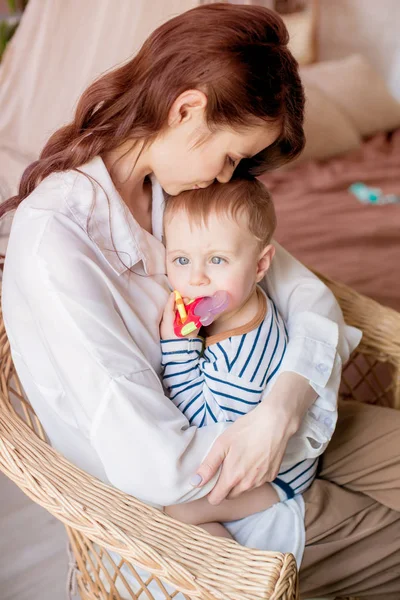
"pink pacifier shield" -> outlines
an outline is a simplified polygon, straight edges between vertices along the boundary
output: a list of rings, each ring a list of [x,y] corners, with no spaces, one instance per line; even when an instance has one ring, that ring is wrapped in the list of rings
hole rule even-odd
[[[216,292],[213,296],[205,297],[201,300],[194,309],[194,314],[199,317],[202,325],[207,326],[212,323],[216,316],[220,314],[226,310],[229,304],[229,294],[225,291],[221,290]]]

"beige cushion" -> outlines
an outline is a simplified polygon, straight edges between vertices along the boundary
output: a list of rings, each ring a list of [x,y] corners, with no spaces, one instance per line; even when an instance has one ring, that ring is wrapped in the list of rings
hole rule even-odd
[[[316,86],[328,96],[351,122],[361,136],[365,137],[381,131],[387,131],[400,127],[400,103],[395,100],[390,93],[384,81],[364,57],[360,55],[353,55],[341,60],[323,62],[301,68],[301,75],[306,87],[311,84]]]
[[[339,154],[358,148],[362,142],[361,137],[357,130],[343,111],[322,91],[317,87],[312,84],[305,84],[306,101],[305,118],[305,126],[306,144],[305,149],[300,159],[302,160],[314,158],[317,159],[326,159]]]

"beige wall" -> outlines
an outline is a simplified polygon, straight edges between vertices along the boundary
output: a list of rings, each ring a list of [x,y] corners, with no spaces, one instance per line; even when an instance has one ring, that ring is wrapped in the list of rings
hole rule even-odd
[[[396,97],[400,100],[400,0],[320,0],[319,51],[320,60],[340,58],[355,52],[359,52],[366,56],[373,65],[382,73]]]

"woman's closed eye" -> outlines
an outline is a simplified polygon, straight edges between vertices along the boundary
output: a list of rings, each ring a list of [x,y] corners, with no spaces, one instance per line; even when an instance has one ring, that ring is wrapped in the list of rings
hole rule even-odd
[[[230,156],[228,154],[227,159],[228,161],[231,166],[234,167],[236,166],[237,161]]]

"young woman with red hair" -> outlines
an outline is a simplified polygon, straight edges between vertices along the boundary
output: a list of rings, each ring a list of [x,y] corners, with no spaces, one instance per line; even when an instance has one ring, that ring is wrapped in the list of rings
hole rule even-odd
[[[294,444],[322,448],[328,444],[335,426],[334,419],[319,417],[337,395],[342,365],[359,340],[359,332],[345,325],[335,298],[321,282],[279,246],[267,279],[268,292],[288,325],[289,343],[275,386],[256,409],[234,423],[218,423],[197,430],[164,394],[160,381],[159,323],[168,294],[162,238],[163,190],[170,195],[244,175],[256,175],[296,158],[304,146],[303,121],[304,97],[296,63],[287,47],[288,35],[278,15],[262,7],[218,4],[196,7],[157,28],[132,60],[97,80],[81,97],[73,122],[53,134],[39,158],[24,172],[18,195],[2,206],[1,213],[16,207],[4,271],[3,311],[14,362],[27,394],[55,448],[81,468],[131,494],[160,507],[209,495],[212,504],[272,480],[278,472],[283,454]],[[400,531],[399,457],[395,451],[400,427],[398,412],[350,403],[340,410],[336,432],[322,462],[320,476],[306,493],[241,521],[230,531],[239,542],[264,549],[292,551],[302,565],[300,573],[303,594],[361,594],[366,598],[398,598],[400,591],[398,563]]]

